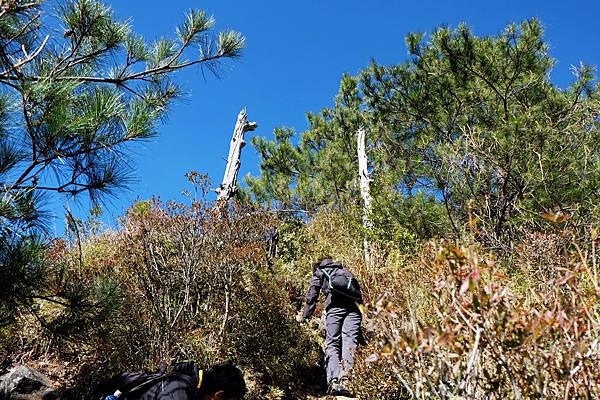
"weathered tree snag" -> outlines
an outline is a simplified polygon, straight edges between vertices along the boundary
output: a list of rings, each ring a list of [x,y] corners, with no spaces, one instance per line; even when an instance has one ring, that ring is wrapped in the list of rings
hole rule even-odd
[[[357,132],[357,152],[358,158],[360,191],[363,202],[363,224],[365,228],[370,229],[372,225],[370,217],[372,198],[370,194],[370,185],[371,179],[369,175],[366,148],[366,132],[363,128],[359,128]],[[369,242],[366,236],[363,240],[364,259],[367,267],[370,267],[371,262],[371,258]]]
[[[218,195],[217,202],[221,204],[226,203],[235,193],[237,189],[237,178],[241,162],[240,159],[242,147],[245,145],[244,136],[245,132],[252,131],[256,129],[258,125],[254,122],[249,122],[247,119],[247,113],[245,107],[239,113],[230,144],[230,148],[223,180],[220,186],[216,191]]]

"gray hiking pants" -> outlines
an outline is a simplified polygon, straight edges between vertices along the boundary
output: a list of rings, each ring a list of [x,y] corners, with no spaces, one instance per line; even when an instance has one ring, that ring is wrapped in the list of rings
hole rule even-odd
[[[329,384],[335,378],[341,379],[347,376],[354,363],[354,355],[357,344],[362,317],[358,310],[332,306],[326,310],[326,340],[325,344],[327,380]]]

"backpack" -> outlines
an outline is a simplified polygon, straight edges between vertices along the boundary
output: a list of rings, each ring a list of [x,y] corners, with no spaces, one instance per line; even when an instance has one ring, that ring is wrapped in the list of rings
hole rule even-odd
[[[171,366],[170,371],[167,371],[167,366],[163,363],[156,372],[124,372],[102,382],[95,390],[92,398],[101,400],[117,391],[121,392],[119,399],[125,400],[142,396],[143,394],[157,383],[163,381],[167,382],[177,377],[187,376],[191,379],[198,375],[198,368],[191,362],[175,363]]]
[[[362,302],[362,298],[360,286],[358,282],[354,277],[350,271],[342,267],[331,268],[323,267],[319,267],[319,268],[327,279],[329,288],[332,292],[340,294],[355,301]]]

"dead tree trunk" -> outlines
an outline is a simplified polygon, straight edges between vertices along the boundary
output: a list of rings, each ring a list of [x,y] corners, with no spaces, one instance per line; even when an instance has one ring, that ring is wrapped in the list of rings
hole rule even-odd
[[[360,187],[361,196],[363,201],[363,225],[366,229],[370,229],[372,225],[370,216],[372,199],[370,192],[370,184],[371,180],[368,169],[368,161],[366,151],[366,132],[363,128],[359,128],[357,132],[357,149],[359,173]],[[371,258],[369,242],[366,234],[363,240],[364,259],[366,266],[370,268]]]
[[[222,183],[216,191],[218,195],[217,201],[220,205],[226,203],[235,193],[237,189],[237,178],[241,162],[240,159],[242,147],[245,145],[244,136],[245,132],[252,131],[257,128],[256,122],[249,122],[247,118],[247,113],[245,107],[239,113],[230,144],[229,155],[228,153],[227,163]]]

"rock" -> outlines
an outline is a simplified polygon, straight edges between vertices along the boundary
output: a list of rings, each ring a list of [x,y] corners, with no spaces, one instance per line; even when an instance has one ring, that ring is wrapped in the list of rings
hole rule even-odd
[[[8,373],[0,377],[0,400],[54,400],[60,397],[59,392],[55,390],[52,383],[49,378],[39,372],[22,365],[17,365],[11,369]]]

